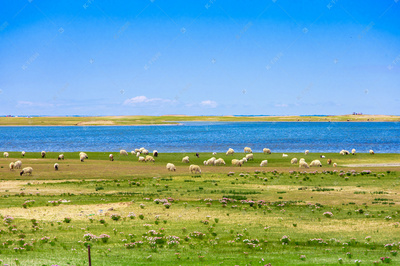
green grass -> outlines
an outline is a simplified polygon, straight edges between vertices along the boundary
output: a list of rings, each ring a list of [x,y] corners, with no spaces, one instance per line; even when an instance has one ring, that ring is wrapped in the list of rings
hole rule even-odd
[[[122,156],[114,152],[115,162],[108,161],[108,152],[88,152],[89,159],[80,163],[78,153],[64,153],[65,161],[56,160],[59,153],[49,152],[44,160],[39,153],[27,153],[23,159],[19,152],[10,152],[10,158],[0,158],[0,213],[2,217],[0,228],[0,256],[4,264],[16,265],[15,258],[22,265],[88,265],[86,243],[91,243],[92,265],[247,265],[316,265],[337,265],[340,257],[345,264],[355,264],[354,260],[361,260],[363,266],[390,256],[392,265],[400,264],[400,256],[385,248],[385,244],[396,243],[392,250],[399,250],[400,220],[400,167],[340,167],[346,164],[387,163],[399,163],[400,154],[362,154],[342,156],[338,154],[326,154],[321,168],[300,169],[290,164],[291,157],[305,158],[307,162],[319,158],[319,154],[290,154],[286,159],[280,154],[254,154],[254,161],[246,163],[243,167],[234,167],[230,165],[231,156],[216,154],[227,162],[227,166],[203,166],[201,162],[213,156],[208,153],[201,153],[198,159],[193,154],[174,153],[160,154],[155,163],[139,163],[134,155]],[[33,176],[19,176],[19,170],[9,171],[8,163],[21,158],[24,167],[33,166]],[[191,162],[202,166],[202,175],[192,174],[188,171],[188,164],[181,163],[181,158],[189,154]],[[84,236],[87,232],[96,235],[106,234],[111,237],[107,243],[100,241],[85,241]],[[149,240],[151,229],[162,235],[159,244],[152,245]],[[180,237],[178,245],[170,246],[166,243],[168,235]],[[143,246],[127,249],[124,244],[143,240]],[[177,172],[168,172],[165,168],[166,162],[173,162],[177,167]],[[168,209],[154,199],[169,199],[172,206]],[[184,239],[195,232],[205,233],[204,238]],[[326,164],[326,158],[330,158],[340,166],[336,168]],[[282,245],[281,238],[286,235],[292,240],[286,245]],[[32,246],[32,251],[19,249],[25,242]],[[260,160],[269,159],[268,167],[259,167]],[[219,201],[224,197],[238,200],[224,204]],[[15,219],[7,225],[3,219],[9,214]],[[117,221],[111,219],[111,214],[119,214],[122,218]],[[55,172],[52,165],[56,162],[60,163],[60,170]],[[233,158],[241,159],[245,154],[235,154]],[[332,212],[332,218],[325,217],[324,212]],[[63,221],[65,217],[71,217],[70,224]],[[129,213],[135,213],[135,219],[128,218]],[[255,245],[246,244],[246,239],[253,241]],[[362,170],[371,170],[371,174],[363,174]],[[37,224],[33,224],[31,219],[36,219]],[[305,254],[305,261],[299,258]],[[44,237],[50,238],[45,244]],[[24,202],[32,202],[25,207]],[[99,223],[102,218],[106,224]]]

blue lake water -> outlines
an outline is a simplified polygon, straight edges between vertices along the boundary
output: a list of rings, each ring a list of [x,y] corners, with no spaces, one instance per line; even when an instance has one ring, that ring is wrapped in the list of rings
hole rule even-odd
[[[261,152],[264,147],[268,147],[274,152],[304,152],[307,148],[311,152],[338,152],[343,149],[350,150],[354,148],[359,152],[367,152],[371,149],[378,153],[400,153],[400,122],[395,122],[185,122],[181,125],[165,126],[65,126],[37,127],[33,126],[25,127],[0,127],[0,151],[17,151],[38,152],[42,150],[59,152],[80,151],[118,151],[122,149],[130,151],[136,148],[144,147],[150,150],[156,149],[160,152],[225,152],[229,147],[239,151],[248,146],[252,148],[254,152]]]

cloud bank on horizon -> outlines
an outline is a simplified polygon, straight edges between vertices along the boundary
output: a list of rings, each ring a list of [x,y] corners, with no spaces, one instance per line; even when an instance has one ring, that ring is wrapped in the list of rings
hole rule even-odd
[[[200,1],[167,1],[153,0],[112,2],[96,0],[71,1],[29,0],[17,0],[0,2],[0,115],[152,115],[175,114],[198,115],[287,115],[364,113],[400,115],[400,15],[400,0],[366,1],[293,1],[285,0],[247,1],[210,0]]]

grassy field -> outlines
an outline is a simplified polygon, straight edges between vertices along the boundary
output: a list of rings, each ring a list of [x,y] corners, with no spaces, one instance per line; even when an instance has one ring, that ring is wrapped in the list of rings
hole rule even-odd
[[[305,158],[308,163],[319,158],[319,154],[290,154],[284,159],[281,154],[254,154],[254,159],[240,167],[231,166],[230,160],[243,158],[245,153],[236,153],[232,156],[216,154],[225,160],[226,166],[204,166],[202,162],[211,157],[211,153],[201,153],[199,159],[192,154],[174,153],[160,154],[155,163],[139,163],[135,155],[122,156],[114,152],[115,162],[108,161],[109,152],[88,152],[88,159],[80,163],[78,153],[64,153],[65,160],[57,161],[58,153],[49,152],[43,160],[38,153],[28,153],[22,158],[19,152],[9,152],[9,158],[0,158],[0,211],[2,222],[0,226],[0,258],[4,265],[88,265],[87,244],[91,245],[92,265],[267,265],[335,265],[339,264],[366,265],[385,260],[393,265],[400,265],[400,213],[400,165],[400,154],[362,154],[342,156],[338,154],[325,154],[326,158],[321,160],[323,167],[303,169],[289,163],[292,157]],[[32,176],[20,176],[18,168],[10,172],[8,164],[20,159],[24,167],[31,166],[34,170]],[[200,165],[202,174],[190,174],[187,164],[181,162],[182,156],[190,156],[191,163]],[[346,167],[345,165],[362,165],[390,163],[391,167]],[[164,166],[169,162],[176,164],[177,172],[168,172]],[[325,163],[328,157],[339,165],[335,168]],[[268,167],[259,167],[260,161],[266,159]],[[60,171],[55,171],[53,166],[56,161],[60,164]]]
[[[306,122],[310,121],[317,122],[337,122],[350,121],[354,122],[367,121],[381,121],[396,122],[400,121],[400,116],[376,115],[351,115],[329,116],[248,116],[250,117],[242,116],[238,117],[232,116],[194,116],[166,115],[164,116],[115,116],[93,117],[9,117],[0,117],[0,125],[5,126],[67,126],[108,125],[149,125],[172,124],[176,124],[176,122],[191,121],[205,121],[216,122],[220,121],[231,122],[249,121],[252,122],[258,121],[281,122],[288,122],[293,121]]]

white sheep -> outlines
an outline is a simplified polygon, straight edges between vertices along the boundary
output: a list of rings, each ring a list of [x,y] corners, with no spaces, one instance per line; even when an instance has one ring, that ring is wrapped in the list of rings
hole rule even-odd
[[[137,152],[141,153],[141,151],[142,150],[138,149],[133,150],[136,152],[134,153],[139,153]]]
[[[41,157],[44,158],[45,158],[46,154],[46,152],[45,151],[41,151]]]
[[[305,155],[308,155],[309,154],[309,150],[305,150]]]
[[[291,164],[297,164],[298,163],[298,159],[296,158],[292,158],[291,160]]]
[[[225,165],[226,164],[224,160],[221,158],[220,158],[215,161],[215,165]]]
[[[80,152],[79,154],[80,158],[82,156],[84,156],[85,159],[88,159],[88,155],[84,152]]]
[[[114,157],[113,154],[109,154],[109,159],[110,161],[114,161]]]
[[[167,163],[166,168],[168,169],[166,170],[172,171],[176,171],[176,169],[175,165],[171,163]]]
[[[333,167],[337,167],[337,163],[333,163]]]
[[[54,164],[54,169],[57,171],[59,168],[59,164],[57,163]]]
[[[145,157],[145,161],[147,162],[150,161],[151,162],[155,162],[155,160],[152,156],[148,155]]]
[[[145,157],[141,156],[139,156],[138,161],[141,162],[145,162]]]
[[[14,166],[14,162],[11,162],[9,165],[9,169],[12,170],[13,170],[15,165]]]
[[[242,157],[244,158],[241,159],[243,162],[244,163],[248,161],[246,157]]]
[[[22,151],[21,154],[23,158],[25,155],[25,151]]]
[[[250,147],[245,147],[244,149],[244,153],[252,153],[252,151]]]
[[[149,154],[149,151],[147,149],[143,149],[141,152],[142,154],[147,155]]]
[[[310,167],[318,167],[316,166],[322,167],[322,165],[320,161],[321,160],[314,160],[310,163]]]
[[[248,160],[246,161],[253,160],[253,156],[254,157],[252,153],[248,154],[244,157]]]
[[[84,162],[84,160],[88,157],[83,154],[81,154],[80,157],[80,161],[83,162]]]
[[[283,152],[282,157],[288,157],[288,154],[284,154]]]
[[[263,153],[266,154],[271,154],[271,150],[268,148],[263,148]]]
[[[25,167],[25,169],[24,167],[20,173],[20,176],[24,175],[22,174],[27,174],[32,175],[33,169],[32,167]]]
[[[64,160],[64,154],[60,154],[58,157],[58,160]]]
[[[186,156],[182,158],[182,162],[185,163],[189,163],[189,156]]]
[[[226,153],[226,155],[233,155],[234,154],[234,150],[231,148],[230,147]]]
[[[374,155],[374,151],[373,150],[369,150],[369,154]]]
[[[260,167],[262,167],[267,166],[268,162],[268,160],[263,160],[262,162],[261,160]]]
[[[135,151],[131,151],[132,156],[133,155],[136,155],[136,152]]]
[[[349,151],[345,150],[341,150],[340,153],[340,155],[346,155],[350,154]]]
[[[208,159],[206,163],[208,164],[206,165],[215,165],[216,158],[215,157],[211,157],[213,158]]]
[[[128,156],[128,154],[126,150],[120,150],[120,155],[127,156]]]
[[[201,170],[199,166],[197,165],[191,165],[189,166],[189,170],[192,174],[193,172],[196,173],[200,173],[201,175]]]
[[[14,168],[17,169],[21,169],[22,167],[22,162],[19,160],[14,163]]]
[[[9,157],[9,153],[8,152],[4,152],[3,155],[3,157],[8,158]]]
[[[145,149],[146,148],[142,147],[138,150],[142,153],[143,149],[144,151]]]
[[[154,157],[158,157],[158,151],[157,150],[153,150],[153,155]]]
[[[136,155],[136,157],[139,157],[141,153],[139,152],[137,152]]]
[[[299,168],[309,168],[309,165],[304,161],[300,161],[299,164]]]
[[[231,161],[232,165],[239,166],[241,167],[243,163],[243,160],[240,160],[234,159]]]
[[[351,153],[353,154],[351,155],[355,155],[356,151],[355,149],[352,149]]]
[[[213,152],[212,155],[217,155],[217,152]]]

